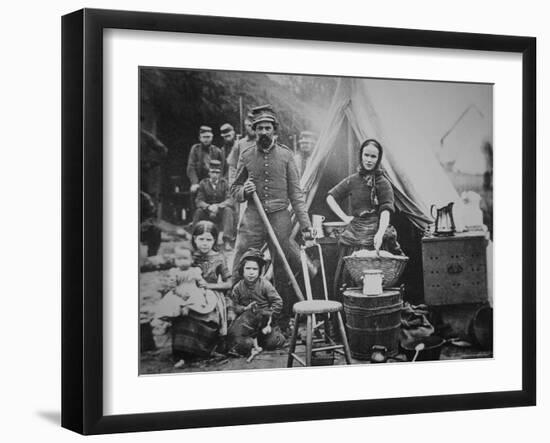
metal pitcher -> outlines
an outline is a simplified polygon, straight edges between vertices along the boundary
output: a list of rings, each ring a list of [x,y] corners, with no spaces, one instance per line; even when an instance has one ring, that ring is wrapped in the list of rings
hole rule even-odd
[[[455,231],[455,226],[452,209],[455,202],[451,202],[443,207],[437,209],[436,205],[432,205],[430,210],[431,214],[435,219],[435,230],[434,235],[445,236],[450,236],[454,235]],[[436,209],[436,213],[434,215],[434,208]]]
[[[317,234],[317,238],[321,238],[324,237],[323,227],[323,223],[325,219],[326,218],[322,215],[312,215],[312,225]]]

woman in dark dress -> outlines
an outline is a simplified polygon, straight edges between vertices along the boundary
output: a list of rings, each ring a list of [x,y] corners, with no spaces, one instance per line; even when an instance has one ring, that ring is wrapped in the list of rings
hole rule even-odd
[[[335,276],[334,293],[340,299],[340,287],[342,283],[347,283],[344,274],[344,257],[359,249],[386,250],[395,255],[404,255],[398,242],[395,229],[390,223],[390,215],[395,211],[393,190],[389,181],[385,176],[380,166],[383,154],[383,149],[379,142],[374,139],[368,139],[360,146],[358,172],[344,179],[330,190],[326,199],[328,205],[335,214],[343,221],[349,223],[338,241],[338,262]],[[351,215],[346,214],[341,207],[346,198],[350,198],[351,210]]]

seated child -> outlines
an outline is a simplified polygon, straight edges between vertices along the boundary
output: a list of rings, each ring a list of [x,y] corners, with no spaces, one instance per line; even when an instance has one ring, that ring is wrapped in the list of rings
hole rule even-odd
[[[161,328],[163,319],[167,317],[176,317],[182,315],[187,315],[189,311],[189,306],[204,303],[206,302],[206,282],[202,276],[201,269],[197,267],[191,267],[193,257],[190,249],[180,247],[175,250],[175,263],[177,267],[170,269],[167,282],[162,289],[162,292],[167,291],[155,308],[155,317],[153,327]]]
[[[284,345],[285,339],[279,327],[271,327],[271,318],[280,314],[283,306],[283,300],[271,283],[265,278],[261,276],[262,271],[266,264],[263,254],[257,249],[250,249],[242,256],[238,270],[242,278],[233,288],[231,296],[232,302],[228,307],[228,318],[237,317],[228,330],[227,341],[227,351],[246,356],[251,350],[259,345],[268,350],[278,349]]]

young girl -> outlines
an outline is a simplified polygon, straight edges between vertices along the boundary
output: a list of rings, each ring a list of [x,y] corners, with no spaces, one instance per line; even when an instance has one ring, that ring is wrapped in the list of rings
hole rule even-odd
[[[261,251],[257,249],[249,249],[242,257],[238,268],[241,279],[233,288],[231,297],[232,303],[229,308],[228,317],[237,316],[236,320],[232,324],[228,334],[228,350],[243,355],[248,354],[254,345],[253,339],[257,338],[259,345],[268,350],[278,349],[284,345],[285,339],[278,326],[271,327],[271,316],[277,317],[281,312],[283,305],[283,300],[271,283],[261,275],[266,262]]]
[[[182,367],[186,359],[197,357],[210,357],[219,339],[227,334],[227,326],[226,307],[224,291],[231,289],[231,276],[224,255],[217,251],[215,246],[218,233],[216,226],[211,221],[200,221],[195,226],[192,233],[192,244],[195,251],[193,255],[193,265],[201,269],[202,276],[205,281],[204,287],[208,296],[207,309],[196,310],[192,308],[189,309],[188,315],[177,317],[172,326],[172,343],[173,355],[177,362],[176,368]]]

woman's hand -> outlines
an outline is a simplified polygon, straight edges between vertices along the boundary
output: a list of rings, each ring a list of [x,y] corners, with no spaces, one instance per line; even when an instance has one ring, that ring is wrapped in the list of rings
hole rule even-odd
[[[381,232],[379,231],[375,234],[374,239],[374,247],[376,251],[379,251],[382,245],[383,238],[384,232]]]
[[[342,221],[348,224],[352,221],[354,217],[352,216],[351,216],[344,214],[344,217],[341,217]]]
[[[354,217],[352,216],[347,215],[342,209],[338,203],[334,198],[333,196],[329,194],[326,198],[326,201],[331,210],[343,221],[348,224],[352,221]]]

